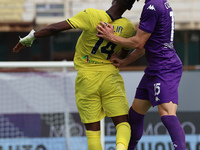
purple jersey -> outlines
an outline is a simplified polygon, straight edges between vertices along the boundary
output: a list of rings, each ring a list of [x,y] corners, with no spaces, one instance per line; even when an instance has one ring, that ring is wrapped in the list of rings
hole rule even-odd
[[[173,45],[174,31],[174,18],[172,9],[169,4],[166,0],[146,0],[143,9],[141,16],[140,21],[139,29],[151,34],[150,38],[149,38],[144,47],[146,51],[145,50],[147,60],[149,64],[148,65],[145,71],[147,74],[151,74],[151,75],[163,73],[167,71],[182,67],[182,63],[177,55]]]

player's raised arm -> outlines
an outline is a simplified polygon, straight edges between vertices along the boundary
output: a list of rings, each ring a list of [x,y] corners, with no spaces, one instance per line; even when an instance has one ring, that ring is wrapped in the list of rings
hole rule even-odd
[[[116,56],[118,55],[112,55],[110,61],[113,62],[113,65],[118,68],[125,66],[135,61],[141,57],[145,54],[145,49],[136,49],[128,55],[125,59],[121,59],[118,57]]]
[[[97,29],[98,33],[96,34],[97,36],[102,38],[108,41],[110,41],[116,44],[118,44],[124,47],[136,49],[142,49],[144,45],[151,35],[152,34],[143,31],[139,29],[137,31],[136,35],[132,37],[128,38],[118,37],[120,36],[114,35],[114,34],[112,26],[109,23],[107,26],[102,22],[100,22],[96,29]]]
[[[13,52],[18,52],[22,49],[27,47],[31,47],[31,46],[33,42],[36,38],[40,38],[52,36],[62,31],[66,30],[71,29],[71,27],[67,22],[65,19],[64,21],[63,21],[49,25],[43,28],[38,31],[31,30],[29,34],[23,38],[20,38],[19,42],[16,45],[13,49]]]

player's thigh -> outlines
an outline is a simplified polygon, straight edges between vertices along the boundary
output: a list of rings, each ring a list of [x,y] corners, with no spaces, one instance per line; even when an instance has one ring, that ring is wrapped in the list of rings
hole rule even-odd
[[[139,99],[135,98],[132,104],[132,106],[133,110],[140,114],[144,114],[143,115],[147,113],[147,112],[151,107],[152,105],[150,101],[148,100]]]
[[[99,91],[100,83],[98,82],[100,77],[99,76],[98,72],[93,72],[87,71],[81,72],[83,71],[78,71],[75,88],[76,102],[77,106],[81,119],[82,122],[85,123],[91,123],[100,121],[101,119],[105,117],[105,114],[101,104],[101,95],[100,97]]]
[[[120,74],[118,73],[114,74],[111,74],[105,78],[104,82],[102,84],[101,91],[102,101],[103,107],[105,111],[107,116],[110,117],[114,117],[118,116],[127,115],[129,110],[129,106],[125,91],[124,84],[123,80]]]
[[[158,105],[158,109],[160,117],[161,116],[168,115],[172,115],[176,116],[176,113],[178,105],[174,103],[172,101],[168,103],[165,103]]]
[[[149,100],[148,82],[148,77],[145,75],[144,74],[138,86],[135,94],[135,98],[132,104],[132,105],[133,111],[134,109],[137,113],[141,114],[145,114],[149,109],[152,105],[150,101]]]

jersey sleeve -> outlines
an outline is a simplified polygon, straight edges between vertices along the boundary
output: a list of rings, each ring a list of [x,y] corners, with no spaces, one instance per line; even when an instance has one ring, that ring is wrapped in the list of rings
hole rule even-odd
[[[89,29],[91,23],[90,20],[91,15],[90,10],[91,9],[86,9],[78,13],[74,16],[66,20],[73,29],[78,29],[76,28],[84,30],[88,30],[88,27]]]
[[[140,29],[148,33],[152,33],[153,32],[158,18],[159,9],[160,8],[156,7],[156,5],[148,3],[144,6],[144,7],[142,12],[140,20],[139,29]]]

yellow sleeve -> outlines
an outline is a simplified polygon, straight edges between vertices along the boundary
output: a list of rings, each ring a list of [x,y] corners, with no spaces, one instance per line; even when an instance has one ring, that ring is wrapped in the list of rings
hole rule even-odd
[[[73,29],[77,29],[76,28],[84,30],[88,30],[90,27],[91,21],[90,23],[91,12],[90,14],[90,9],[85,9],[87,10],[84,10],[78,13],[74,16],[66,20]]]

